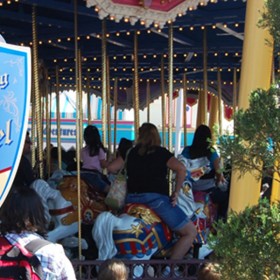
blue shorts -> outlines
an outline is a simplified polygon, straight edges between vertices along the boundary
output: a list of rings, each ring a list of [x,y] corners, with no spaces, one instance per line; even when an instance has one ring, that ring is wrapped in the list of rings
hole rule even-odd
[[[126,203],[141,203],[146,205],[150,207],[168,226],[172,231],[176,231],[182,228],[190,221],[186,215],[181,208],[177,205],[173,207],[168,196],[155,193],[144,193],[140,194],[128,194],[126,199]]]

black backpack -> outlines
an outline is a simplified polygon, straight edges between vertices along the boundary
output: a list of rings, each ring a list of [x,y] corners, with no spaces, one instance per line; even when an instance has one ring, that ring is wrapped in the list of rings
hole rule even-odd
[[[23,247],[19,244],[13,245],[4,237],[0,235],[0,280],[4,280],[6,279],[13,280],[11,279],[20,280],[20,279],[27,280],[43,280],[43,272],[40,261],[35,254],[35,252],[44,246],[51,243],[48,241],[40,238],[33,240]]]

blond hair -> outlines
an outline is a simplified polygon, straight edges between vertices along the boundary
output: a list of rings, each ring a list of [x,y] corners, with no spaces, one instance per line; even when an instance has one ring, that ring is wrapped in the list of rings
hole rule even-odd
[[[198,280],[220,280],[221,278],[221,276],[219,272],[218,271],[217,266],[219,265],[211,263],[208,263],[203,265],[202,266],[199,270],[198,275]]]
[[[123,261],[116,259],[112,259],[105,261],[100,267],[100,269],[98,275],[97,280],[127,280],[128,278],[128,274],[127,269]]]
[[[142,155],[143,155],[155,147],[160,146],[161,144],[161,139],[157,128],[154,124],[150,123],[143,123],[141,127],[139,129],[139,133],[137,141],[137,144],[140,145],[139,154]]]

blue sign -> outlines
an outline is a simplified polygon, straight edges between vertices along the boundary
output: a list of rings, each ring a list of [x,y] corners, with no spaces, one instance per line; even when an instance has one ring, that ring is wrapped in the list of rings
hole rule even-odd
[[[31,64],[30,49],[26,47],[15,46],[10,44],[0,43],[0,206],[2,205],[11,187],[21,158],[22,151],[25,141],[28,122],[28,118],[30,103],[31,81]]]

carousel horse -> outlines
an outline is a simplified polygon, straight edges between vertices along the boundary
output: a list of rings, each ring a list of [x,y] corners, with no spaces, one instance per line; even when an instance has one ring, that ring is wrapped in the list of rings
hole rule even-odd
[[[76,211],[72,203],[64,198],[61,194],[59,190],[54,189],[50,187],[48,183],[43,180],[39,179],[35,181],[31,186],[40,196],[42,200],[44,207],[45,211],[45,215],[50,225],[53,223],[53,229],[48,232],[47,237],[48,241],[57,242],[62,239],[68,237],[77,233],[78,231],[78,220],[69,222],[67,217]]]
[[[98,248],[98,259],[103,260],[114,257],[118,258],[139,259],[149,259],[156,256],[163,258],[168,257],[170,250],[176,239],[172,232],[150,208],[142,204],[128,204],[125,208],[125,213],[118,216],[118,217],[109,212],[102,212],[97,218],[94,224],[92,232],[93,237]],[[198,230],[198,234],[195,243],[206,245],[207,228],[204,228],[206,225],[206,217],[200,204],[198,208],[193,198],[192,191],[187,182],[180,191],[178,204],[181,208],[194,223]],[[203,254],[206,255],[210,253],[209,249],[203,248]],[[204,255],[199,255],[199,258],[204,258]]]
[[[52,182],[56,181],[57,185],[56,188],[50,186],[46,181],[38,179],[31,186],[41,196],[45,211],[45,215],[49,223],[53,223],[53,229],[48,232],[48,238],[50,241],[57,242],[57,241],[73,235],[78,232],[78,192],[77,175],[66,175],[63,171],[61,174],[55,173],[56,178],[52,178]],[[105,194],[95,190],[94,188],[81,179],[80,190],[81,220],[84,224],[92,225],[97,215],[102,212],[110,209],[104,204]]]
[[[81,204],[81,221],[83,225],[88,225],[90,229],[90,239],[95,242],[99,250],[99,258],[104,259],[115,255],[120,257],[144,259],[149,259],[162,248],[163,256],[168,254],[169,250],[165,245],[170,244],[171,247],[173,240],[173,234],[168,228],[152,210],[143,205],[136,205],[132,204],[127,206],[125,213],[117,217],[113,215],[104,202],[106,194],[96,190],[81,178],[80,206]],[[46,215],[54,224],[54,228],[48,232],[48,239],[54,242],[61,242],[67,238],[73,243],[73,237],[78,233],[78,212],[77,177],[74,175],[63,175],[55,189],[51,187],[43,180],[36,180],[32,187],[39,193],[47,210]],[[200,211],[193,200],[192,190],[186,184],[180,191],[179,199],[178,203],[190,218],[200,226],[205,225],[203,217],[198,215]],[[109,238],[113,231],[113,240]],[[109,233],[109,237],[105,236]],[[109,252],[105,252],[108,248]]]

